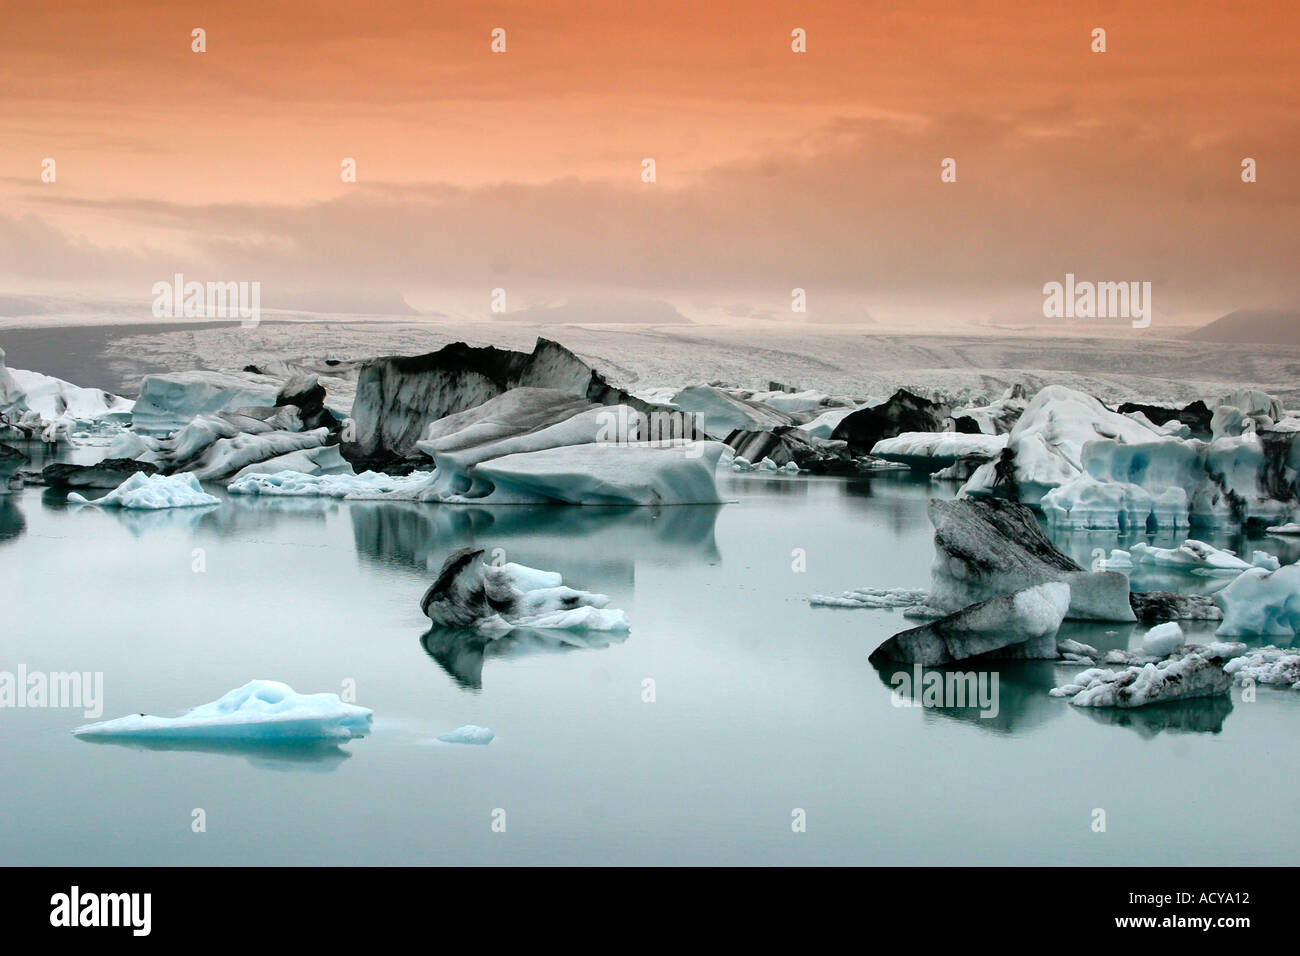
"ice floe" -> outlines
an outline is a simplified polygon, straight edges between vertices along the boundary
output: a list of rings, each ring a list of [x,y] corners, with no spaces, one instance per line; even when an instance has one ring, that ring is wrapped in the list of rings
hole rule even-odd
[[[864,587],[834,595],[813,595],[808,599],[811,606],[851,608],[908,608],[925,604],[929,598],[926,590],[903,588],[880,588]]]
[[[210,703],[199,706],[178,717],[162,717],[139,714],[79,727],[72,732],[81,737],[251,741],[332,740],[364,736],[369,731],[373,712],[366,708],[344,702],[334,693],[300,694],[283,682],[267,680],[253,680]]]

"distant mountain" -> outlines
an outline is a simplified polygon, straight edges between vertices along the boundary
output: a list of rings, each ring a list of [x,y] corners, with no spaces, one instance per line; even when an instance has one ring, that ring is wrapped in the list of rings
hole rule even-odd
[[[1187,334],[1186,338],[1199,341],[1251,344],[1267,344],[1300,345],[1300,310],[1276,309],[1238,309],[1207,325]]]

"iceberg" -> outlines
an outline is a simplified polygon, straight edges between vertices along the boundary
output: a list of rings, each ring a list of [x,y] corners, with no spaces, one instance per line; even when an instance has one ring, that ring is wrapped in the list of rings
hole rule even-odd
[[[1078,674],[1072,682],[1049,692],[1052,696],[1068,698],[1074,706],[1132,708],[1189,698],[1220,696],[1230,688],[1232,679],[1225,670],[1226,663],[1246,649],[1242,644],[1213,644],[1205,646],[1188,646],[1186,655],[1118,670],[1091,668]]]
[[[476,466],[475,477],[487,483],[492,490],[481,499],[486,503],[513,504],[555,503],[582,505],[639,505],[717,504],[725,501],[716,487],[716,466],[728,447],[717,441],[578,445],[503,456]]]
[[[988,598],[1037,584],[1059,581],[1069,584],[1070,604],[1067,618],[1126,622],[1136,620],[1129,600],[1129,582],[1125,574],[1115,571],[1086,571],[1059,550],[1041,531],[1030,509],[1012,502],[994,498],[960,498],[949,500],[931,499],[928,512],[934,528],[935,559],[932,566],[930,606],[947,613]]]
[[[352,476],[351,466],[342,458],[338,445],[323,445],[290,452],[246,465],[231,478],[231,482],[256,474],[265,476],[283,472],[293,472],[300,475],[315,476],[344,474]]]
[[[1130,594],[1130,603],[1139,621],[1148,624],[1161,621],[1182,620],[1198,620],[1215,621],[1223,619],[1223,613],[1210,596],[1185,594],[1163,591],[1135,592]]]
[[[1000,454],[1007,442],[1007,435],[966,434],[957,432],[907,432],[877,442],[870,452],[874,457],[906,464],[914,470],[932,472],[952,466],[960,459],[975,455],[990,459]]]
[[[799,426],[800,429],[812,437],[827,440],[831,439],[833,432],[842,420],[857,409],[852,406],[828,409],[809,421]]]
[[[1084,472],[1082,457],[1085,444],[1103,438],[1123,443],[1179,440],[1164,437],[1150,425],[1110,410],[1096,398],[1063,386],[1044,387],[1036,394],[1010,432],[1007,442],[1007,462],[992,462],[978,469],[962,489],[963,495],[994,495],[1005,492],[1014,492],[1022,503],[1036,506],[1047,492],[1067,483]]]
[[[1151,628],[1142,638],[1141,646],[1144,654],[1155,657],[1167,657],[1184,645],[1185,637],[1181,627],[1175,622],[1170,621]]]
[[[850,451],[854,456],[869,454],[874,446],[883,439],[894,437],[904,433],[958,431],[979,432],[979,425],[971,419],[954,420],[948,405],[927,400],[904,389],[899,389],[885,402],[875,406],[856,410],[841,420],[832,433],[832,439],[846,441]]]
[[[46,421],[91,422],[107,422],[124,424],[130,420],[134,402],[99,389],[81,387],[57,378],[36,372],[10,368],[11,379],[22,392],[28,410],[37,412]]]
[[[1007,389],[1000,398],[984,406],[973,406],[959,409],[954,412],[955,417],[966,417],[976,422],[981,433],[988,435],[1003,435],[1011,431],[1027,407],[1029,402],[1027,390],[1023,384],[1016,384]]]
[[[859,473],[859,468],[848,452],[847,444],[812,437],[802,429],[794,426],[778,426],[769,430],[736,430],[726,436],[725,442],[735,453],[734,470],[750,470],[749,462],[771,461],[770,470],[785,470],[788,474],[803,471],[815,474],[840,474],[853,475]]]
[[[353,411],[354,429],[351,441],[344,441],[342,452],[355,468],[381,468],[421,460],[417,445],[430,425],[452,414],[472,409],[507,391],[521,387],[557,390],[599,405],[625,404],[642,412],[665,411],[608,384],[602,375],[558,343],[539,337],[531,353],[453,343],[437,351],[412,357],[394,356],[377,358],[360,365]]]
[[[51,463],[43,468],[40,476],[41,482],[50,487],[63,488],[116,488],[127,478],[138,472],[150,475],[157,472],[157,466],[150,463],[137,461],[127,458],[106,458],[92,465],[85,465],[62,462]]]
[[[153,475],[137,472],[103,497],[91,500],[75,492],[69,493],[68,498],[69,503],[90,504],[102,507],[119,507],[124,509],[147,510],[192,507],[220,504],[220,499],[203,491],[198,480],[193,474],[187,473],[169,476]]]
[[[713,386],[695,385],[683,389],[672,397],[672,406],[695,417],[709,438],[723,440],[734,431],[763,431],[782,426],[797,425],[798,421],[791,413],[761,403],[745,400]]]
[[[1217,548],[1199,540],[1188,539],[1176,548],[1164,549],[1141,543],[1134,544],[1129,551],[1137,564],[1150,564],[1162,569],[1208,575],[1228,574],[1235,575],[1251,567],[1251,563],[1245,561],[1231,551]],[[1267,566],[1271,557],[1257,551],[1262,566]]]
[[[1250,568],[1243,571],[1214,596],[1224,613],[1224,620],[1215,633],[1221,636],[1242,636],[1251,635],[1292,638],[1300,629],[1300,565],[1292,563],[1272,572],[1264,568]]]
[[[622,632],[630,629],[624,611],[606,608],[610,599],[605,595],[576,590],[563,585],[561,575],[509,563],[498,566],[482,563],[483,549],[464,548],[452,553],[444,563],[435,582],[425,593],[420,602],[421,611],[438,627],[471,628],[490,634],[505,634],[517,627],[543,629]]]
[[[132,410],[132,428],[138,432],[170,432],[182,427],[198,416],[212,416],[219,412],[245,406],[262,406],[273,405],[279,392],[277,385],[263,376],[251,373],[228,373],[202,370],[146,375],[141,384],[140,394]]]
[[[169,718],[139,714],[79,727],[72,732],[79,737],[247,741],[332,740],[362,737],[369,731],[373,712],[366,708],[343,702],[336,693],[298,694],[287,684],[269,680],[253,680],[214,701],[195,708],[181,716]]]
[[[905,662],[933,666],[996,652],[1000,658],[1031,659],[1054,659],[1057,655],[1055,636],[1070,604],[1070,587],[1063,583],[1049,583],[1027,588],[984,601],[937,620],[895,634],[871,653],[869,660],[874,664],[886,662]]]

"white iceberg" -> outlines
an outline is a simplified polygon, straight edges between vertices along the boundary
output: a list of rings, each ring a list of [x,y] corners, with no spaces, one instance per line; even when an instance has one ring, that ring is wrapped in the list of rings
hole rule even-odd
[[[202,506],[220,504],[220,499],[203,491],[197,478],[191,472],[168,476],[153,475],[137,472],[104,496],[91,500],[75,492],[68,494],[68,502],[126,509],[153,510]]]
[[[458,744],[483,745],[489,744],[495,737],[494,732],[487,728],[469,724],[438,736],[438,740],[445,743]]]
[[[1266,527],[1267,534],[1283,536],[1300,535],[1300,524],[1296,523],[1288,523],[1281,525]]]
[[[139,714],[79,727],[72,732],[81,737],[248,741],[331,740],[364,736],[369,731],[373,711],[343,701],[334,693],[299,694],[286,684],[268,680],[254,680],[210,703],[199,706],[178,717],[170,718]]]
[[[1170,621],[1153,627],[1143,636],[1141,646],[1144,654],[1154,657],[1167,657],[1184,645],[1185,637],[1182,628],[1175,622]]]

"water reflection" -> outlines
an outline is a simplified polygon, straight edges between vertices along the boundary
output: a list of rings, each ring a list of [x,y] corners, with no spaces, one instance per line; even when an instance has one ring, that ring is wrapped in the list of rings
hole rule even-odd
[[[336,770],[341,763],[352,756],[338,741],[315,740],[293,741],[177,740],[155,740],[140,738],[114,738],[80,737],[86,743],[153,752],[181,752],[243,757],[255,768],[284,771],[324,773]]]
[[[428,655],[435,660],[462,689],[474,691],[482,690],[482,670],[488,658],[506,660],[544,653],[558,653],[584,649],[601,649],[627,640],[628,633],[594,632],[579,632],[517,628],[504,636],[493,639],[471,629],[449,628],[432,628],[421,637],[421,643]]]
[[[9,543],[23,535],[26,530],[26,520],[15,499],[16,495],[8,494],[0,494],[0,546]]]
[[[882,684],[890,689],[894,706],[919,708],[927,720],[944,718],[969,723],[979,729],[999,734],[1009,734],[1031,730],[1061,715],[1059,702],[1047,694],[1056,685],[1053,662],[1044,661],[984,661],[974,658],[959,666],[943,667],[925,667],[887,663],[875,667]]]
[[[569,581],[616,580],[631,584],[637,562],[672,564],[713,563],[720,559],[714,530],[722,505],[693,505],[656,508],[642,507],[510,506],[484,507],[393,502],[347,501],[357,552],[364,560],[418,572],[422,577],[440,568],[448,553],[463,547],[507,549],[507,561],[559,572]]]
[[[1213,697],[1149,705],[1133,709],[1085,707],[1071,707],[1100,723],[1135,730],[1142,738],[1151,739],[1163,732],[1180,733],[1221,733],[1226,716],[1234,709],[1228,693]]]

